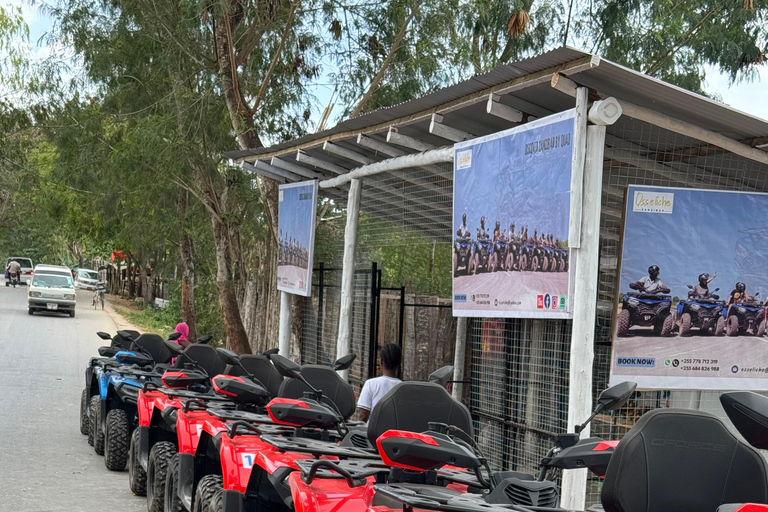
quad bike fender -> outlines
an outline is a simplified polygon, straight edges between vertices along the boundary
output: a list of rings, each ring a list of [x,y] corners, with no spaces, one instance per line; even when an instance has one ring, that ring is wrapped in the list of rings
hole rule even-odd
[[[195,458],[194,453],[183,453],[179,452],[179,464],[178,469],[179,475],[179,485],[177,493],[186,510],[192,510],[192,505],[194,494],[194,484],[195,476],[194,472],[195,466]]]
[[[178,410],[177,417],[176,431],[178,440],[178,447],[179,453],[194,455],[200,440],[206,421],[211,418],[206,411],[195,410],[191,410],[185,413],[182,408]],[[210,427],[208,432],[223,430],[223,424],[220,426]]]
[[[363,511],[370,510],[374,495],[374,477],[368,477],[367,482],[359,487],[350,488],[344,479],[316,479],[309,485],[302,479],[300,471],[294,471],[289,475],[288,480],[291,490],[295,512]]]
[[[149,449],[149,426],[140,426],[136,428],[139,432],[139,453],[138,457],[140,466],[146,471],[148,465]]]
[[[228,490],[224,489],[222,497],[223,507],[223,512],[243,512],[244,510],[243,504],[244,498],[244,494],[238,491],[234,490]]]
[[[268,473],[272,473],[280,463],[280,459],[285,458],[285,454],[281,454],[271,445],[262,441],[257,436],[243,435],[232,438],[223,433],[220,437],[219,453],[222,472],[224,490],[234,490],[242,493],[246,492],[253,469],[256,465]],[[263,456],[265,451],[275,451],[275,460]]]
[[[146,392],[142,390],[139,394],[137,401],[138,416],[139,422],[139,426],[144,426],[148,427],[150,425],[155,405],[155,401],[161,393],[154,391],[150,391]]]

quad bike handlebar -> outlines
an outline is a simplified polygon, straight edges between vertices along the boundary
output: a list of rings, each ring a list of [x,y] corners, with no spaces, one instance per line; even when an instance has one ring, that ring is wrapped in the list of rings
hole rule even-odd
[[[358,487],[365,484],[368,478],[355,478],[350,472],[329,460],[319,460],[314,462],[309,471],[303,479],[308,485],[312,483],[316,477],[318,470],[326,468],[341,475],[347,483],[350,488]]]

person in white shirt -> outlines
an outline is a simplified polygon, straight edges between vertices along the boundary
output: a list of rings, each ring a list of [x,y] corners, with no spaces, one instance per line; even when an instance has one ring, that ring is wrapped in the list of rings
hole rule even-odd
[[[395,386],[401,382],[397,376],[401,361],[401,350],[399,346],[390,343],[383,346],[379,352],[379,365],[382,370],[382,376],[370,379],[365,382],[358,400],[359,418],[362,421],[368,421],[371,411],[378,401],[385,395]]]
[[[663,294],[670,293],[670,289],[663,284],[659,278],[659,266],[653,265],[648,268],[649,275],[643,277],[637,281],[629,284],[630,288],[646,294]]]

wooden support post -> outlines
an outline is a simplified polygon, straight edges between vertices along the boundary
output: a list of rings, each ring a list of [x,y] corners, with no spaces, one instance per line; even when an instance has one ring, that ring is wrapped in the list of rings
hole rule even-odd
[[[352,320],[352,306],[354,291],[355,253],[362,184],[360,179],[353,179],[350,183],[347,205],[347,215],[344,239],[344,246],[341,291],[341,298],[337,345],[337,358],[343,357],[349,353],[350,347]],[[343,379],[348,380],[348,370],[339,373]]]
[[[291,355],[290,350],[291,342],[291,301],[292,297],[290,293],[281,290],[281,299],[279,325],[279,354],[290,359]]]
[[[467,325],[467,317],[458,317],[457,322],[454,361],[454,366],[452,395],[455,400],[461,401],[463,390],[463,384],[460,382],[464,380],[465,357],[466,351]]]

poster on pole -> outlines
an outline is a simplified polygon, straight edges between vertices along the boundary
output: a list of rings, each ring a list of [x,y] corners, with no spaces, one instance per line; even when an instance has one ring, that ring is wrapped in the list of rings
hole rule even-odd
[[[277,282],[279,290],[307,297],[311,295],[311,286],[318,186],[317,181],[284,184],[279,186],[278,227],[278,263]]]
[[[765,336],[768,289],[768,228],[764,220],[764,212],[768,213],[768,194],[653,187],[632,185],[627,190],[624,227],[615,319],[610,383],[633,380],[643,389],[735,389],[768,390],[768,340]]]
[[[454,145],[453,264],[453,316],[490,317],[571,318],[568,301],[569,279],[569,256],[568,237],[575,110],[569,110],[501,132]]]

